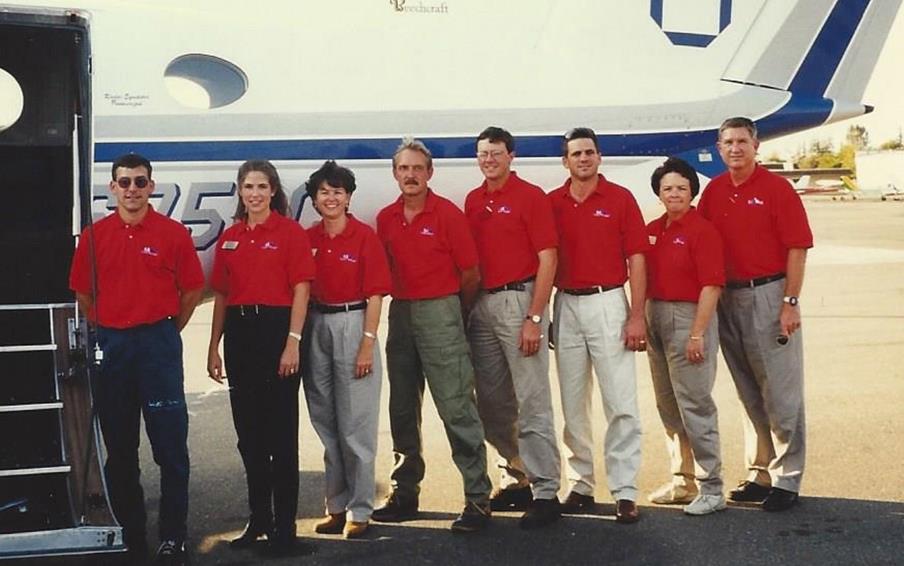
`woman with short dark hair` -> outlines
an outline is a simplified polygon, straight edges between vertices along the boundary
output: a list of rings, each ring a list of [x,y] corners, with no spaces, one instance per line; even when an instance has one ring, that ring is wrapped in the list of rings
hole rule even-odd
[[[649,500],[659,504],[687,504],[683,510],[689,515],[703,515],[724,509],[726,504],[722,489],[720,447],[716,406],[711,395],[715,377],[718,342],[717,320],[714,314],[725,278],[723,249],[719,233],[690,204],[699,191],[699,181],[696,171],[686,162],[677,158],[670,158],[652,174],[651,185],[667,212],[646,226],[652,249],[647,254],[648,289],[646,309],[648,341],[647,349],[658,410],[665,429],[671,461],[672,480],[651,494]]]

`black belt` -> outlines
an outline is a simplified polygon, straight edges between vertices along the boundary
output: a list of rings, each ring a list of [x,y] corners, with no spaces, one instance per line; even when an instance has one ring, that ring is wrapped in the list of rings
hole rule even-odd
[[[604,293],[611,290],[622,288],[622,284],[618,286],[596,286],[584,288],[565,289],[561,289],[562,292],[566,294],[578,296],[584,296]]]
[[[231,311],[240,315],[241,316],[256,316],[268,312],[286,311],[291,308],[287,306],[278,306],[258,304],[247,304],[243,305],[231,305],[227,306],[227,312]]]
[[[534,281],[536,276],[534,275],[518,281],[513,281],[501,286],[492,288],[486,289],[486,293],[493,294],[504,291],[524,291],[526,288],[526,283]]]
[[[367,303],[363,301],[362,302],[352,303],[348,303],[340,305],[332,305],[317,303],[311,303],[312,308],[323,314],[329,314],[362,310],[366,309]]]
[[[726,286],[730,289],[752,288],[759,286],[785,278],[785,273],[779,273],[749,280],[733,281],[727,281]]]

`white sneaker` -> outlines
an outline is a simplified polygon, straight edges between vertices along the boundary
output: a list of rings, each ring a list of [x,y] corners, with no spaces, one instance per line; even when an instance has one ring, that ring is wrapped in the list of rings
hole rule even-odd
[[[689,503],[694,499],[698,492],[696,486],[688,487],[681,485],[676,485],[670,482],[663,485],[648,496],[649,501],[656,504],[684,504]]]
[[[698,516],[709,514],[726,509],[726,501],[724,495],[720,493],[721,494],[715,495],[699,494],[689,505],[685,506],[683,510],[686,514]]]

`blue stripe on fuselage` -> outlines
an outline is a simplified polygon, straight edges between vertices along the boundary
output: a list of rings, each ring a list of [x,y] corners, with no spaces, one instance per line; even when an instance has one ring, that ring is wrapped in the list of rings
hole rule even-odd
[[[187,141],[131,142],[98,142],[95,147],[95,162],[111,162],[120,155],[131,152],[140,153],[153,162],[240,161],[259,158],[273,160],[389,160],[400,142],[398,137],[313,140]],[[702,148],[714,149],[717,132],[715,128],[675,132],[622,134],[603,134],[598,137],[602,155],[633,157],[676,155]],[[794,96],[777,112],[757,120],[761,140],[765,140],[823,124],[832,110],[832,102],[821,98]],[[521,135],[516,138],[516,150],[519,157],[561,157],[562,135]],[[424,137],[423,140],[436,158],[473,158],[475,154],[475,137]],[[702,170],[711,170],[714,166],[723,167],[716,157],[713,163],[701,163]]]

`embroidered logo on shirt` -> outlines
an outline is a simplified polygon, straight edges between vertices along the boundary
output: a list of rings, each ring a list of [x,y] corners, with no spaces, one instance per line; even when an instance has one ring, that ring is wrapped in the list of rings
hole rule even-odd
[[[683,246],[687,244],[686,240],[684,236],[678,235],[673,239],[672,243],[676,245],[680,245]]]
[[[278,250],[278,245],[270,241],[267,241],[262,244],[261,249],[264,250]]]
[[[596,209],[593,213],[594,218],[595,217],[604,218],[610,218],[612,214],[605,210],[601,209]]]
[[[357,258],[352,255],[349,253],[344,253],[340,255],[339,260],[340,261],[344,262],[357,263]]]
[[[435,236],[435,233],[431,227],[423,227],[420,231],[420,235],[425,236]]]
[[[159,254],[158,250],[156,248],[149,246],[144,246],[141,250],[140,252],[141,254],[153,257],[157,257]]]
[[[501,214],[511,214],[513,210],[509,207],[505,205],[501,205],[497,208],[497,212]]]
[[[765,204],[764,201],[756,197],[753,197],[746,202],[750,205],[758,206],[762,206]]]

